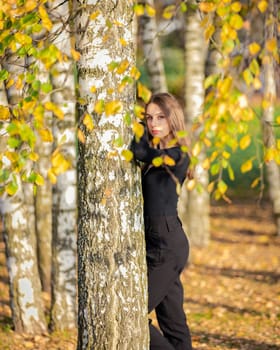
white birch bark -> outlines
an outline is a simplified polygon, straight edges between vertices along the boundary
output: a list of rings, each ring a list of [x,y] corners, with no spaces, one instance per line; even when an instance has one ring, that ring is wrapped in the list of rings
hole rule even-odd
[[[4,236],[6,247],[7,264],[8,268],[11,307],[14,326],[16,331],[34,334],[46,332],[47,330],[44,314],[44,306],[41,299],[41,288],[37,265],[36,250],[36,243],[34,227],[34,220],[30,216],[26,206],[24,193],[20,178],[17,174],[17,179],[19,187],[17,193],[11,197],[4,195],[0,201],[0,210],[3,218]],[[20,59],[15,59],[14,65],[5,62],[3,66],[11,75],[16,81],[16,77],[21,73],[24,68],[24,62]],[[12,86],[7,90],[8,102],[10,106],[16,105],[22,97],[23,91]]]
[[[35,228],[37,243],[37,252],[39,273],[43,292],[51,293],[51,262],[52,252],[51,248],[52,236],[52,186],[47,175],[47,171],[50,166],[50,159],[53,146],[52,142],[43,142],[38,138],[36,145],[36,151],[39,156],[39,158],[36,164],[37,170],[44,178],[44,184],[37,187],[35,199]],[[39,62],[39,71],[38,78],[42,84],[49,82],[49,73],[46,69],[43,64]],[[52,118],[51,112],[45,110],[45,123],[46,127],[51,128]],[[47,101],[48,97],[41,97],[40,101],[43,103]]]
[[[274,122],[275,103],[276,99],[276,91],[275,62],[272,56],[268,54],[267,59],[264,65],[264,95],[268,97],[271,102],[269,107],[265,108],[263,114],[263,133],[264,143],[267,148],[272,147],[274,144],[276,135],[275,134],[272,126]],[[273,211],[276,221],[278,235],[280,235],[280,166],[273,160],[266,164],[267,177],[269,189],[269,196],[273,206]],[[278,11],[277,1],[273,0],[269,0],[268,10],[266,14],[265,37],[265,41],[270,40],[273,38],[277,37],[277,24],[276,20]]]
[[[52,34],[54,35],[54,44],[68,57],[67,61],[58,63],[54,66],[57,74],[52,75],[52,82],[54,89],[52,96],[52,100],[64,113],[64,117],[62,121],[54,120],[53,133],[57,145],[64,137],[65,140],[59,148],[66,158],[71,161],[72,165],[71,169],[66,171],[58,176],[56,185],[53,190],[53,215],[52,274],[51,326],[53,330],[61,330],[75,328],[77,319],[76,262],[76,255],[77,251],[76,246],[76,226],[77,214],[76,207],[77,203],[76,192],[77,180],[76,182],[75,117],[76,99],[75,99],[73,62],[71,58],[70,48],[69,3],[58,0],[51,2],[50,13],[53,24]]]
[[[150,82],[150,86],[151,90],[155,93],[160,92],[167,92],[168,90],[161,51],[160,43],[159,38],[159,32],[155,16],[151,17],[147,15],[143,15],[140,19],[140,32],[142,39],[143,52],[146,65],[149,76]],[[155,5],[153,0],[145,0],[144,2],[154,8]]]
[[[207,46],[203,34],[203,29],[200,24],[201,20],[197,11],[193,10],[189,6],[186,16],[185,39],[185,89],[186,119],[187,126],[191,126],[192,122],[198,115],[202,113],[204,100],[204,89],[203,84],[205,76],[205,65]],[[208,244],[210,234],[209,219],[209,213],[210,199],[207,191],[208,179],[208,172],[198,165],[196,169],[195,175],[203,187],[204,191],[200,194],[195,190],[188,192],[185,186],[182,187],[182,192],[178,207],[180,217],[193,245],[203,246]],[[202,151],[198,157],[201,163],[206,156],[205,151]],[[193,135],[194,140],[197,135]]]
[[[139,171],[134,165],[121,160],[119,156],[111,153],[113,140],[119,135],[123,136],[126,146],[131,142],[131,134],[123,121],[123,112],[116,112],[110,116],[92,113],[95,102],[101,99],[108,101],[119,100],[124,104],[124,111],[132,109],[135,102],[134,86],[130,85],[120,92],[116,89],[127,72],[111,72],[108,68],[109,63],[127,60],[131,66],[135,65],[135,21],[132,9],[133,1],[75,1],[76,25],[76,45],[81,54],[81,59],[78,63],[80,94],[87,104],[79,107],[79,118],[86,111],[93,114],[95,127],[93,132],[85,131],[85,143],[79,143],[78,174],[79,183],[78,218],[78,277],[79,301],[78,322],[79,328],[78,349],[139,350],[148,349],[148,335],[146,266],[143,227],[142,202]],[[95,20],[87,23],[88,14],[99,13]],[[89,92],[93,85],[97,90],[95,94]],[[121,37],[128,43],[122,46],[120,42]]]

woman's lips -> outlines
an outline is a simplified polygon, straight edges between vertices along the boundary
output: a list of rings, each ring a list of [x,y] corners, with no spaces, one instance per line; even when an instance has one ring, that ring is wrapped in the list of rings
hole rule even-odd
[[[152,129],[152,134],[159,134],[161,130],[162,129]]]

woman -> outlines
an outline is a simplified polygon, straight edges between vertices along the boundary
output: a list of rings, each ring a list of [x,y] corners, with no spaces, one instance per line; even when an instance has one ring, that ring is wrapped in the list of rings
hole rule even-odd
[[[183,289],[180,279],[180,275],[187,261],[189,252],[189,244],[178,217],[177,208],[178,197],[177,190],[185,179],[190,160],[188,154],[182,151],[182,146],[186,146],[186,139],[177,137],[177,132],[184,130],[184,118],[183,111],[177,100],[169,93],[159,93],[152,96],[145,109],[146,130],[143,136],[138,142],[134,139],[132,143],[132,149],[136,159],[145,163],[142,172],[142,186],[144,202],[144,216],[146,247],[148,271],[148,312],[155,310],[161,333],[150,323],[150,350],[192,350],[191,338],[183,308]],[[153,166],[153,158],[162,157],[162,166]]]

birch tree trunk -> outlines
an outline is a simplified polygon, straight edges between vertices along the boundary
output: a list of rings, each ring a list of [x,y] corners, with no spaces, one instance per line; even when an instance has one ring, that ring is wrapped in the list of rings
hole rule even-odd
[[[38,172],[43,176],[45,180],[43,185],[37,187],[37,190],[35,198],[35,227],[37,243],[37,252],[39,273],[43,292],[44,291],[50,294],[51,288],[51,258],[52,254],[51,250],[52,234],[52,218],[51,214],[52,202],[52,186],[49,180],[48,181],[47,171],[50,165],[52,149],[53,145],[52,142],[41,142],[41,140],[37,140],[36,149],[39,156],[37,164]],[[38,78],[43,83],[48,83],[50,74],[46,69],[42,63],[38,63],[40,72]],[[44,114],[46,119],[45,124],[49,129],[51,127],[52,119],[51,112],[47,111]],[[46,103],[46,97],[42,97],[41,101]]]
[[[264,109],[263,116],[263,133],[264,143],[267,148],[271,148],[275,147],[275,134],[272,125],[274,122],[274,117],[276,97],[275,63],[275,61],[271,54],[268,53],[266,62],[264,64],[264,92],[265,96],[270,103],[268,107]],[[266,164],[267,177],[269,188],[269,196],[273,206],[273,211],[276,221],[278,235],[280,235],[280,166],[273,160],[272,160]],[[270,0],[266,16],[265,35],[265,42],[273,38],[277,37],[277,18],[278,10],[277,1],[273,0]]]
[[[142,37],[142,42],[143,52],[147,69],[149,76],[150,82],[150,86],[151,90],[155,93],[160,92],[167,92],[168,90],[161,51],[160,42],[158,36],[158,28],[155,15],[152,17],[147,15],[143,15],[140,19],[140,33]],[[144,3],[154,8],[155,6],[153,0],[145,0]]]
[[[203,84],[205,76],[205,66],[207,47],[203,34],[203,29],[200,24],[201,20],[197,11],[189,7],[186,15],[185,40],[185,88],[186,122],[189,128],[193,120],[203,111],[204,93],[204,89]],[[178,208],[184,227],[190,238],[191,243],[198,246],[204,246],[208,244],[210,234],[209,219],[209,213],[210,199],[207,191],[208,179],[208,172],[198,165],[196,171],[196,175],[204,190],[199,194],[195,189],[187,193],[186,186],[183,186]],[[203,150],[198,157],[201,163],[206,156]],[[197,136],[193,135],[194,139]]]
[[[52,33],[55,37],[54,44],[68,57],[68,61],[57,63],[55,66],[56,75],[52,75],[52,82],[54,89],[52,96],[52,101],[64,112],[64,116],[63,120],[54,122],[53,132],[56,144],[60,144],[60,140],[65,139],[60,149],[66,159],[71,160],[72,168],[59,175],[53,191],[53,229],[52,260],[52,291],[51,314],[51,326],[53,330],[61,330],[75,328],[77,324],[77,302],[76,298],[77,294],[76,281],[76,256],[77,252],[76,245],[77,238],[76,231],[76,222],[77,218],[76,211],[77,200],[76,192],[77,180],[76,182],[75,115],[76,103],[74,86],[74,79],[73,62],[71,58],[70,48],[70,30],[68,22],[69,18],[69,3],[58,0],[51,3],[50,13],[53,24],[53,28]]]
[[[79,143],[78,172],[79,183],[78,188],[78,289],[79,301],[78,322],[79,328],[78,349],[139,350],[149,349],[148,334],[146,269],[142,209],[142,201],[139,170],[132,164],[121,160],[117,152],[112,149],[113,140],[120,135],[127,146],[131,140],[131,133],[122,118],[127,110],[131,112],[135,101],[134,85],[127,85],[123,90],[118,88],[127,72],[122,69],[123,65],[129,65],[129,71],[135,64],[135,21],[131,1],[120,0],[99,2],[75,1],[76,25],[76,45],[81,55],[78,65],[79,82],[81,98],[87,102],[79,107],[79,118],[82,119],[84,113],[92,114],[94,122],[94,130],[90,132],[84,129],[85,141]],[[98,101],[104,100],[107,117],[103,111],[99,114],[93,113],[94,105]],[[111,111],[118,100],[123,103],[123,112],[119,109]],[[114,72],[108,66],[112,62],[121,63]],[[96,18],[88,23],[88,17],[92,14],[97,14]]]
[[[11,307],[14,326],[16,331],[34,334],[46,332],[47,330],[44,314],[44,306],[41,299],[41,288],[38,270],[36,254],[36,242],[33,218],[30,217],[26,204],[23,189],[21,184],[21,180],[18,175],[17,180],[19,187],[15,195],[10,197],[6,194],[1,198],[0,202],[1,212],[3,217],[4,235],[9,276],[9,282]],[[16,81],[18,77],[24,68],[24,60],[13,58],[13,65],[8,62],[4,62],[4,68],[10,72],[12,78]],[[21,97],[24,89],[16,89],[13,84],[7,91],[8,101],[10,106],[16,105]]]

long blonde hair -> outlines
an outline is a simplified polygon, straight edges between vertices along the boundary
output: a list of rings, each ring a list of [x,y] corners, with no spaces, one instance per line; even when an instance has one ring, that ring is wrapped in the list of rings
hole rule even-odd
[[[178,131],[185,131],[186,129],[184,119],[184,113],[183,109],[176,98],[170,93],[162,92],[164,93],[156,93],[152,95],[145,108],[145,113],[146,115],[148,105],[153,103],[159,106],[167,118],[168,119],[173,138],[177,140],[177,144],[181,146],[189,146],[189,141],[186,136],[182,137],[178,137],[177,134]]]

